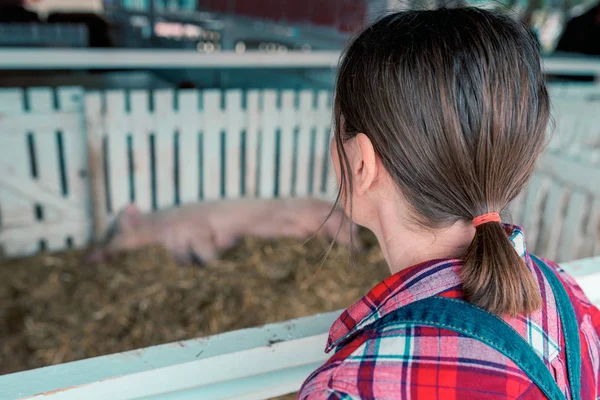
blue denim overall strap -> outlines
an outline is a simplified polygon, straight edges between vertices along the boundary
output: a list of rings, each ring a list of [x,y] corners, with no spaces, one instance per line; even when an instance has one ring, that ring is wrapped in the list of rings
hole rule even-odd
[[[544,262],[533,254],[530,255],[532,261],[542,270],[552,289],[560,318],[564,337],[567,362],[567,366],[572,398],[574,400],[580,400],[581,376],[581,355],[579,330],[577,318],[571,301],[563,285],[552,269]]]
[[[440,297],[430,297],[410,304],[392,312],[371,325],[367,329],[382,329],[388,326],[407,325],[426,325],[451,330],[480,341],[495,349],[513,361],[541,390],[550,400],[564,400],[565,396],[542,359],[522,336],[503,320],[492,314],[463,300]],[[580,400],[580,372],[579,337],[575,315],[567,293],[558,279],[549,268],[538,260],[537,262],[550,283],[557,302],[565,337],[567,360],[572,398],[574,400]]]

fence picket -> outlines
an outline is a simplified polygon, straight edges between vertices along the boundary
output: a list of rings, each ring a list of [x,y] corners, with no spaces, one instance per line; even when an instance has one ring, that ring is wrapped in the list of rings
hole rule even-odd
[[[155,184],[156,192],[156,204],[159,209],[171,207],[175,204],[175,187],[174,182],[175,174],[174,151],[175,129],[174,94],[173,90],[159,90],[154,93],[154,113],[156,130],[155,135],[155,168],[156,180]]]
[[[84,92],[82,87],[76,86],[64,86],[56,89],[57,94],[56,94],[58,102],[58,112],[69,112],[80,113],[83,108],[83,98]]]
[[[586,202],[589,206],[589,215],[585,216],[584,228],[582,231],[580,252],[574,255],[578,258],[585,258],[594,256],[596,254],[600,254],[600,247],[596,246],[600,243],[600,199],[586,198]]]
[[[539,255],[554,260],[558,254],[558,247],[560,239],[560,234],[564,221],[564,217],[562,210],[568,195],[567,191],[565,186],[554,181],[551,181],[548,191],[545,207],[542,218],[540,249],[535,250]]]
[[[20,130],[2,131],[0,137],[0,232],[6,231],[11,227],[36,225],[35,210],[35,200],[18,194],[18,189],[4,181],[3,176],[10,174],[19,179],[32,179],[27,140],[27,128],[25,124]],[[36,238],[29,238],[22,240],[0,236],[2,238],[0,242],[2,252],[8,256],[24,254],[30,254],[38,250],[38,242]],[[23,91],[19,89],[15,90],[3,89],[0,92],[0,110],[1,114],[17,113],[24,114],[23,105]]]
[[[66,183],[66,197],[84,211],[86,217],[91,213],[90,203],[87,143],[87,135],[83,125],[85,121],[81,117],[83,110],[83,89],[76,87],[65,87],[57,90],[59,108],[60,112],[73,112],[73,118],[79,118],[79,129],[66,129],[62,130],[63,144],[64,168]],[[74,247],[82,247],[88,243],[91,232],[91,220],[88,218],[77,218],[72,222],[81,226],[75,231],[66,231],[71,240]],[[75,218],[71,213],[63,217],[71,220]]]
[[[281,125],[280,132],[279,163],[279,197],[290,197],[292,193],[293,164],[294,158],[294,129],[297,123],[296,118],[296,112],[294,102],[295,93],[292,91],[283,91],[282,96]]]
[[[259,180],[259,197],[267,199],[274,197],[275,177],[275,159],[273,155],[276,150],[276,133],[279,122],[277,104],[277,93],[272,90],[268,90],[263,93],[263,106],[261,116],[261,124],[262,126],[260,138],[260,152],[259,169],[260,173]]]
[[[571,260],[579,250],[581,242],[583,222],[585,215],[585,204],[586,198],[584,194],[574,191],[570,196],[565,217],[565,220],[559,245],[559,252],[557,256],[557,262],[568,260]]]
[[[199,93],[195,90],[183,90],[178,93],[179,99],[179,112],[178,116],[179,122],[179,159],[180,199],[182,204],[193,203],[199,200],[201,191],[200,184],[200,170],[199,135],[201,124],[201,116],[199,104]]]
[[[506,220],[513,224],[521,224],[521,216],[526,195],[528,189],[526,188],[520,192],[514,200],[508,205],[507,210]]]
[[[246,100],[246,122],[245,144],[244,148],[245,154],[245,197],[256,197],[258,189],[257,183],[258,175],[258,140],[260,128],[260,108],[261,94],[258,90],[247,91]]]
[[[592,205],[592,218],[588,227],[589,240],[591,241],[591,253],[594,255],[600,255],[600,199],[594,199]]]
[[[108,189],[110,202],[109,205],[109,216],[113,216],[130,202],[129,170],[126,140],[128,127],[127,122],[128,118],[126,114],[125,103],[125,92],[121,90],[110,90],[105,93],[106,113],[107,157],[108,163],[107,167],[109,180]]]
[[[221,130],[223,129],[221,103],[221,92],[216,90],[208,90],[204,92],[203,102],[205,119],[204,117],[203,152],[203,167],[204,199],[209,200],[219,199],[221,196],[221,185],[224,178],[221,175]]]
[[[27,128],[25,124],[21,129],[13,130],[9,132],[3,131],[0,137],[0,162],[2,174],[10,174],[23,179],[32,179],[27,139]],[[13,188],[2,182],[0,175],[0,213],[2,226],[34,224],[35,220],[33,199],[21,198]],[[0,110],[3,114],[13,112],[24,113],[23,107],[23,90],[13,90],[1,89],[0,94]]]
[[[317,97],[316,126],[316,130],[314,150],[314,169],[313,178],[311,183],[312,191],[312,196],[321,197],[325,196],[326,181],[324,182],[326,170],[328,167],[328,156],[326,152],[327,142],[329,136],[330,120],[331,112],[330,114],[329,93],[325,91],[319,91]]]
[[[244,117],[242,107],[242,93],[239,89],[226,92],[225,102],[226,106],[225,152],[226,168],[226,181],[225,194],[227,198],[239,198],[241,190],[241,141],[241,133],[244,121]]]
[[[131,134],[133,163],[133,173],[134,201],[138,208],[143,212],[149,212],[152,208],[152,190],[151,173],[150,150],[150,134],[153,133],[154,126],[153,125],[154,121],[150,112],[149,108],[150,100],[148,90],[135,90],[130,93]]]
[[[577,131],[580,122],[576,112],[579,105],[572,100],[564,99],[556,99],[553,103],[553,108],[555,119],[555,130],[550,132],[552,136],[549,145],[549,149],[560,150],[564,151],[569,148],[575,131]],[[558,112],[559,109],[563,112]]]
[[[102,94],[99,92],[88,92],[84,98],[85,128],[87,135],[88,171],[90,186],[93,234],[92,238],[98,242],[106,231],[108,219],[106,176],[104,166],[103,140],[105,136],[105,121],[102,103]]]
[[[83,120],[80,120],[80,130],[63,130],[65,165],[65,170],[67,181],[68,197],[84,204],[88,201],[89,194],[88,190],[87,169],[87,160],[86,135],[81,135]],[[83,90],[80,88],[60,88],[57,93],[59,100],[59,108],[61,112],[70,111],[81,114],[83,110]]]
[[[0,112],[3,116],[13,114],[21,114],[25,112],[24,107],[24,94],[23,89],[19,88],[0,88]]]
[[[313,107],[314,92],[305,90],[300,93],[299,127],[297,141],[298,141],[297,150],[297,163],[296,167],[297,173],[295,194],[300,197],[304,197],[308,195],[309,191],[309,181],[310,161],[311,139],[315,114]]]
[[[329,135],[326,150],[327,166],[326,187],[325,198],[332,202],[336,199],[338,192],[338,188],[335,173],[335,168],[329,156],[330,152],[330,148],[332,145],[335,146],[335,144],[332,140],[334,132],[333,131],[335,127],[331,126],[329,130]]]
[[[40,181],[57,196],[61,196],[61,181],[59,171],[59,157],[57,145],[57,130],[52,126],[52,122],[43,127],[37,127],[33,133],[36,147],[37,148],[36,155],[38,166],[38,176],[37,180]],[[53,93],[51,88],[35,88],[27,90],[28,94],[31,114],[51,114],[54,108],[53,103]],[[61,215],[54,208],[42,206],[44,207],[44,220],[49,221],[54,221],[60,219]]]
[[[58,136],[60,135],[63,141],[62,132],[57,131],[56,127],[49,123],[45,126],[41,127],[37,127],[33,134],[35,139],[35,145],[37,149],[36,154],[38,169],[38,182],[43,182],[46,189],[54,196],[62,196],[60,171],[59,166],[59,161]],[[54,110],[54,105],[53,92],[51,88],[35,88],[27,90],[28,94],[31,114],[51,114]],[[58,210],[41,202],[42,211],[43,217],[41,222],[59,222],[67,216]],[[46,247],[50,250],[61,250],[64,246],[65,238],[56,233],[44,237],[39,239],[46,241]]]

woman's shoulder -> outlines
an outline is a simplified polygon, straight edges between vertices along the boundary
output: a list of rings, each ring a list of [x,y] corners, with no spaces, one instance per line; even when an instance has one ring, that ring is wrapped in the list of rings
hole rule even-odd
[[[382,398],[393,399],[418,398],[441,398],[454,397],[468,399],[497,398],[501,396],[517,397],[528,391],[537,390],[525,374],[507,357],[479,341],[450,330],[420,325],[392,325],[374,330],[368,330],[347,343],[337,348],[330,360],[307,379],[300,393],[299,399],[340,398]]]

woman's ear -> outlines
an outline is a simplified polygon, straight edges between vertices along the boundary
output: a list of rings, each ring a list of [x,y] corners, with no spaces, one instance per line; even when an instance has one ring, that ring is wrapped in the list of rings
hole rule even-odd
[[[365,134],[360,133],[355,137],[357,147],[355,157],[356,157],[355,172],[354,177],[356,192],[359,195],[363,195],[373,184],[376,180],[379,168],[377,160],[377,156],[371,141]]]

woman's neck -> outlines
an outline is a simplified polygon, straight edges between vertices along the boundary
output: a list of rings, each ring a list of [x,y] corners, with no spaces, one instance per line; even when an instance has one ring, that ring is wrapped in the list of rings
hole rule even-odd
[[[422,227],[413,222],[408,222],[402,215],[404,210],[398,210],[396,202],[388,207],[381,207],[370,228],[376,236],[392,274],[422,262],[434,259],[447,259],[460,258],[472,241],[475,231],[472,225],[466,222],[458,222],[448,227],[439,229],[430,229]]]

